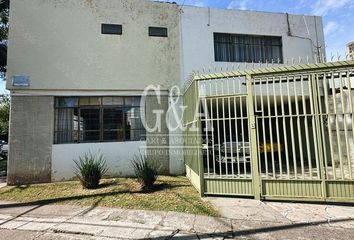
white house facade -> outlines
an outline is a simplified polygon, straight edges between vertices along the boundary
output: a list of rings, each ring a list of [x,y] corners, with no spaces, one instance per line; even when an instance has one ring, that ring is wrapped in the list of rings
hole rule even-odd
[[[8,60],[7,87],[11,94],[11,106],[9,148],[8,183],[13,184],[69,180],[73,178],[73,161],[85,152],[102,153],[107,161],[110,176],[132,176],[131,159],[138,154],[144,154],[146,149],[160,162],[160,173],[178,175],[185,173],[184,157],[178,150],[183,141],[181,130],[171,129],[167,125],[176,125],[177,119],[167,111],[177,103],[177,111],[181,111],[181,99],[170,94],[172,86],[183,86],[193,72],[208,67],[247,63],[265,64],[269,63],[286,64],[287,59],[302,59],[309,62],[318,61],[324,53],[324,37],[321,17],[247,11],[203,8],[142,0],[106,0],[98,1],[76,0],[53,1],[31,0],[17,0],[11,2]],[[155,126],[156,120],[162,120],[162,125],[153,131],[146,130]],[[157,98],[151,86],[159,87],[160,93]]]

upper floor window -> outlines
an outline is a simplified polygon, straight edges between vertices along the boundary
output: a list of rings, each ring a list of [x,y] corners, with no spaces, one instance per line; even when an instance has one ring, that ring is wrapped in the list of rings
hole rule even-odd
[[[239,34],[214,33],[214,43],[215,61],[220,62],[242,62],[267,63],[265,62],[283,63],[282,44],[282,37],[266,36],[243,35]]]
[[[101,33],[104,34],[121,35],[122,35],[122,25],[116,24],[102,24],[101,27]]]
[[[57,97],[55,103],[55,132],[54,143],[69,143],[92,142],[128,141],[137,141],[145,139],[146,132],[141,120],[141,111],[146,111],[140,107],[140,97]]]
[[[149,27],[149,36],[158,37],[168,37],[168,32],[167,28],[163,27]]]

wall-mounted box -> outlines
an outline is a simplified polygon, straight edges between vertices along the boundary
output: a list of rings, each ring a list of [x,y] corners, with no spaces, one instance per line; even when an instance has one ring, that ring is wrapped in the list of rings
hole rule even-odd
[[[12,85],[16,87],[29,87],[30,85],[30,78],[29,76],[21,75],[14,75],[12,78]]]

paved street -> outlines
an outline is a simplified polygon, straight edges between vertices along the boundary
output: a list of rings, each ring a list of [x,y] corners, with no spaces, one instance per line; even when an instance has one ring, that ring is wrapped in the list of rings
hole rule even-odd
[[[354,234],[354,206],[334,206],[306,204],[277,203],[273,202],[264,203],[257,201],[246,199],[220,198],[207,198],[206,200],[214,203],[225,218],[214,218],[181,213],[118,209],[97,207],[89,207],[38,205],[34,203],[20,204],[16,203],[0,202],[0,239],[10,239],[14,240],[23,239],[51,239],[55,240],[68,239],[82,240],[101,239],[230,239],[234,238],[247,239],[351,239]]]

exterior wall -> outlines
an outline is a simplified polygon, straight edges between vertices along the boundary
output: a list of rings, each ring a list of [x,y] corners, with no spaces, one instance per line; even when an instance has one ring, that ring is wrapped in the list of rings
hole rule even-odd
[[[183,148],[184,144],[183,131],[177,127],[179,123],[177,117],[183,116],[182,110],[181,106],[183,105],[183,101],[182,96],[175,96],[169,99],[169,107],[170,111],[168,113],[167,117],[171,128],[169,132],[169,147],[170,155],[169,153],[170,165],[170,174],[175,175],[180,175],[185,174],[186,170],[184,162],[184,157]]]
[[[51,171],[53,131],[54,116],[53,97],[33,96],[11,96],[11,103],[10,122],[9,145],[8,176],[7,184],[11,185],[22,184],[37,182],[50,182],[51,178]]]
[[[74,174],[74,164],[73,160],[85,153],[90,152],[94,154],[101,153],[104,155],[108,169],[107,175],[111,177],[130,177],[135,175],[131,163],[132,158],[136,155],[143,153],[146,146],[146,142],[120,142],[118,143],[99,143],[77,144],[63,144],[53,145],[52,158],[52,181],[60,181],[69,180],[75,177]]]
[[[40,0],[17,0],[11,2],[8,60],[8,77],[7,88],[10,90],[21,89],[12,87],[11,80],[13,75],[26,75],[30,77],[31,86],[24,89],[59,90],[141,90],[150,84],[159,84],[166,89],[170,86],[180,81],[179,36],[179,12],[176,4],[160,3],[142,0],[105,0],[99,1],[79,0],[46,1]],[[123,24],[123,35],[101,35],[101,23]],[[148,26],[168,27],[168,38],[148,37]]]
[[[147,96],[145,110],[147,125],[152,128],[155,124],[159,111],[164,112],[161,116],[161,131],[150,133],[147,132],[147,141],[131,142],[91,143],[67,144],[53,144],[54,120],[54,96],[40,97],[24,97],[20,95],[12,95],[12,102],[10,144],[9,169],[9,184],[33,183],[70,180],[74,178],[74,164],[73,160],[85,153],[102,153],[106,159],[109,170],[106,174],[111,177],[129,177],[134,175],[131,163],[132,158],[136,155],[145,153],[148,149],[148,153],[152,154],[160,166],[159,172],[162,174],[170,174],[179,175],[185,172],[182,155],[175,155],[172,161],[169,157],[169,132],[166,119],[169,119],[166,113],[169,106],[169,98],[164,90],[159,103],[155,95]],[[132,95],[142,95],[136,92]],[[38,121],[37,117],[44,118]],[[66,96],[65,91],[61,96]],[[45,131],[37,128],[45,128]],[[43,123],[44,119],[48,123]]]
[[[129,177],[134,176],[134,173],[131,162],[134,156],[146,153],[152,155],[159,165],[159,170],[160,174],[171,174],[168,148],[169,144],[169,133],[165,120],[166,114],[161,114],[161,131],[152,133],[146,132],[147,141],[130,142],[89,143],[69,144],[53,144],[52,161],[52,181],[58,181],[69,180],[75,177],[74,174],[74,165],[73,160],[86,153],[90,152],[95,154],[98,153],[102,153],[106,160],[109,171],[107,172],[107,176],[114,177]],[[165,92],[162,92],[161,100],[160,104],[155,96],[147,96],[146,101],[145,112],[147,125],[151,128],[153,128],[158,114],[155,112],[161,110],[166,113],[168,106],[168,97]],[[184,169],[183,169],[176,174],[184,173]],[[182,161],[179,165],[183,165]],[[175,174],[176,170],[173,171]]]
[[[169,143],[169,131],[167,127],[166,120],[166,114],[168,107],[168,96],[161,96],[159,101],[157,97],[152,95],[153,96],[147,96],[146,101],[146,122],[149,128],[154,128],[155,124],[160,122],[161,124],[160,128],[153,132],[146,131],[147,137],[147,155],[151,156],[154,160],[158,162],[159,166],[159,172],[163,174],[170,174],[169,162],[169,153],[168,149]]]
[[[283,58],[301,57],[312,61],[316,50],[313,46],[312,42],[324,47],[323,27],[321,18],[288,15],[292,36],[288,36],[288,28],[285,14],[278,14],[232,10],[210,9],[193,7],[183,7],[182,16],[177,5],[140,0],[104,0],[100,1],[78,0],[46,1],[40,0],[17,0],[11,2],[9,42],[7,88],[12,92],[13,100],[10,135],[9,183],[54,181],[72,178],[72,160],[84,152],[98,150],[104,151],[113,176],[128,176],[132,173],[128,159],[132,155],[139,153],[144,146],[151,150],[159,150],[157,159],[161,164],[161,173],[180,174],[184,172],[182,155],[169,153],[168,150],[181,146],[182,137],[179,131],[169,131],[165,119],[174,125],[173,115],[165,115],[172,103],[167,96],[162,97],[160,105],[153,96],[148,98],[146,115],[148,122],[155,123],[156,116],[153,110],[163,110],[161,131],[148,134],[146,143],[138,142],[53,145],[53,122],[54,115],[53,96],[65,95],[70,96],[99,96],[141,92],[148,85],[155,84],[166,90],[176,84],[183,83],[193,71],[206,66],[225,65],[214,61],[213,32],[283,36]],[[101,23],[123,24],[123,35],[101,35]],[[168,27],[168,38],[148,37],[148,26]],[[30,87],[13,87],[11,80],[13,75],[26,75],[30,77]],[[28,97],[28,101],[16,94],[42,95],[44,97]],[[26,117],[20,117],[24,112]]]
[[[283,58],[291,60],[293,57],[297,62],[300,56],[304,63],[309,56],[309,62],[315,62],[314,56],[318,50],[312,45],[322,46],[321,50],[324,56],[324,38],[322,18],[320,17],[293,15],[289,15],[289,20],[291,36],[288,35],[288,27],[286,14],[280,13],[272,13],[248,11],[219,9],[213,9],[185,6],[183,10],[181,18],[181,41],[183,68],[182,73],[183,79],[182,84],[187,80],[192,72],[205,68],[230,65],[236,63],[215,62],[214,53],[214,41],[213,32],[258,35],[281,36],[283,43]]]
[[[29,1],[25,0],[11,1],[9,42],[7,87],[13,96],[22,95],[65,96],[113,96],[118,95],[129,96],[139,96],[147,85],[160,85],[163,91],[180,82],[179,19],[179,12],[176,4],[163,3],[141,0],[104,0],[100,1],[78,0],[49,1],[37,0]],[[163,154],[156,159],[161,163],[161,173],[169,174],[171,169],[167,150],[169,135],[164,116],[162,129],[161,133],[149,135],[147,142],[124,142],[110,143],[53,145],[53,123],[49,128],[51,134],[42,138],[50,145],[48,161],[53,163],[46,168],[48,177],[44,181],[54,181],[67,180],[73,178],[73,160],[83,153],[90,151],[101,150],[104,154],[110,169],[109,176],[132,176],[130,160],[133,155],[140,153],[142,148],[147,146],[159,147],[148,139],[162,140],[162,135],[167,137],[167,143],[162,144]],[[123,35],[101,35],[101,23],[122,24],[123,30]],[[157,108],[168,109],[168,98],[164,97],[160,106],[150,99],[147,104],[147,115],[148,121],[154,121],[155,117],[150,106]],[[148,26],[168,27],[168,38],[148,37]],[[12,79],[13,75],[25,75],[30,77],[30,87],[12,87]],[[21,151],[21,156],[16,156],[16,161],[24,161],[24,156],[30,155],[31,149],[26,148]],[[176,161],[179,170],[172,172],[176,174],[184,172],[181,156],[180,161]],[[50,110],[42,113],[53,120],[54,116],[54,110],[53,105]],[[35,140],[32,145],[37,148],[43,142]],[[17,169],[30,172],[22,163]],[[17,122],[12,122],[13,128],[22,129]],[[15,159],[10,157],[10,165],[15,165]],[[39,182],[43,181],[33,178],[27,182]]]
[[[199,174],[194,171],[187,165],[186,166],[186,175],[190,180],[194,187],[200,192],[201,192],[200,179]]]

